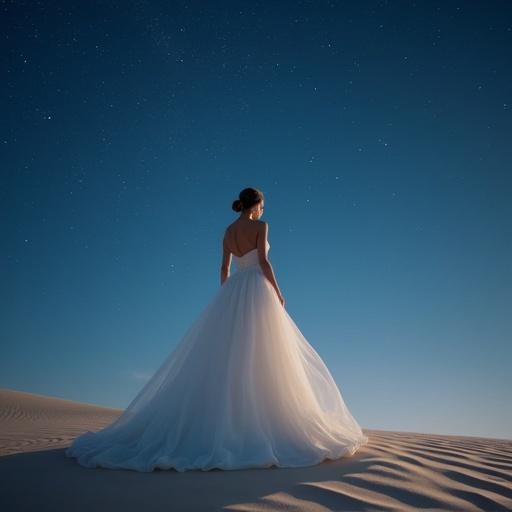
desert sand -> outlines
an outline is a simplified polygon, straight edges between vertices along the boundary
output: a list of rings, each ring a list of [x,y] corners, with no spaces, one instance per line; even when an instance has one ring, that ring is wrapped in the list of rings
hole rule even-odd
[[[24,510],[81,511],[119,510],[124,511],[211,511],[215,510],[254,511],[284,510],[291,511],[368,511],[456,510],[466,512],[482,510],[512,510],[512,440],[374,430],[364,429],[370,442],[352,456],[304,468],[273,468],[226,471],[219,470],[179,472],[172,470],[143,473],[128,470],[92,469],[81,467],[74,458],[65,457],[64,452],[74,437],[88,430],[98,430],[113,421],[122,411],[68,400],[8,389],[0,389],[0,508],[3,512]]]

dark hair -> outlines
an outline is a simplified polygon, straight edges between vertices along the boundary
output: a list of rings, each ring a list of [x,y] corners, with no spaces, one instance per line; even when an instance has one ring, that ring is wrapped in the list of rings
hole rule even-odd
[[[242,190],[239,194],[239,199],[233,201],[232,205],[232,209],[237,212],[250,208],[256,204],[261,202],[264,198],[263,194],[260,190],[253,188],[248,187]]]

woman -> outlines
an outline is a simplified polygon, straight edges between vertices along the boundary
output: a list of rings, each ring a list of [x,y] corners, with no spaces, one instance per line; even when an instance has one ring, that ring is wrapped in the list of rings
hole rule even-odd
[[[268,224],[259,220],[264,210],[264,195],[257,189],[245,188],[231,207],[241,215],[224,232],[220,290],[189,328],[180,342],[125,410],[112,424],[97,432],[84,432],[66,451],[66,456],[77,458],[78,463],[86,467],[123,468],[146,472],[156,469],[200,470],[307,466],[353,453],[368,440],[346,406],[332,376],[320,357],[307,341],[284,308],[284,300],[268,257]],[[232,255],[236,264],[236,272],[230,275],[229,270]]]

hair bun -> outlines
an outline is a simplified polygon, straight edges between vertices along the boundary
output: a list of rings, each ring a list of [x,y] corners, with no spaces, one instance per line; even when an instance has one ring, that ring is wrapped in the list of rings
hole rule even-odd
[[[239,198],[232,202],[232,209],[238,213],[244,209],[250,209],[255,205],[261,202],[264,198],[263,194],[260,190],[253,188],[249,187],[242,190],[239,194]]]
[[[236,199],[232,204],[232,209],[237,212],[240,212],[242,209],[243,205],[241,200],[240,199]]]

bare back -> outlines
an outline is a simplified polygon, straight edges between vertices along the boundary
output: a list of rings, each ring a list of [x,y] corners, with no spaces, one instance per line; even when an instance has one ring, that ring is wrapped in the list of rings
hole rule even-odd
[[[257,247],[258,236],[261,231],[262,222],[258,220],[253,220],[237,219],[226,228],[224,240],[228,250],[239,258]]]
[[[258,260],[263,273],[274,288],[283,306],[284,306],[284,299],[281,293],[274,274],[272,266],[267,256],[268,242],[268,223],[264,221],[239,218],[226,228],[223,239],[223,253],[221,267],[221,286],[228,277],[232,254],[240,258],[249,252],[257,249]]]

